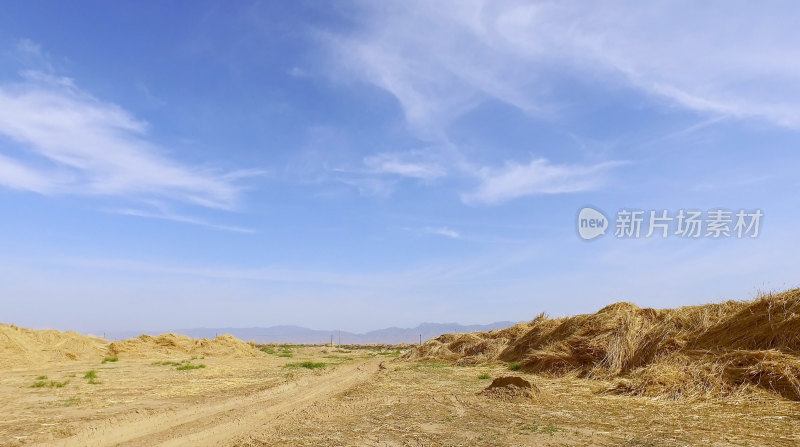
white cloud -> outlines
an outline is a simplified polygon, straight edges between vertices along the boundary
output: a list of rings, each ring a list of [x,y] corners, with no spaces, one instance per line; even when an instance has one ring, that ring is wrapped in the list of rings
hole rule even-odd
[[[218,224],[201,219],[172,212],[165,209],[161,209],[157,212],[148,211],[139,209],[125,208],[126,209],[109,210],[110,213],[122,215],[153,219],[164,220],[193,225],[217,230],[247,234],[253,234],[257,231],[251,229],[237,226],[233,226]]]
[[[603,186],[606,181],[608,171],[613,167],[620,166],[623,162],[608,162],[592,165],[561,165],[553,164],[546,159],[534,159],[528,164],[521,164],[514,162],[508,162],[500,168],[481,168],[478,174],[481,178],[481,183],[475,191],[462,195],[463,202],[471,204],[496,204],[524,196],[550,194],[570,193],[593,190]]]
[[[0,135],[8,138],[0,147],[7,154],[0,159],[0,172],[5,174],[0,183],[8,187],[46,194],[76,194],[168,199],[212,208],[232,209],[237,206],[241,188],[234,183],[237,179],[256,174],[260,171],[223,172],[213,169],[187,166],[163,155],[166,151],[148,139],[147,125],[117,105],[99,100],[78,88],[71,79],[59,78],[39,72],[27,72],[22,83],[0,85]]]
[[[0,154],[0,184],[9,188],[36,192],[42,194],[47,194],[52,193],[58,183],[58,179],[53,175],[48,176],[34,169],[32,169],[12,159]]]
[[[36,67],[36,68],[50,73],[54,70],[50,62],[50,58],[44,51],[40,45],[28,39],[24,38],[18,40],[11,56],[18,61],[19,64],[28,67]]]
[[[357,16],[362,26],[356,33],[330,38],[341,68],[393,94],[402,106],[409,124],[423,137],[436,139],[453,119],[490,97],[532,113],[551,113],[557,106],[546,99],[547,77],[563,72],[594,81],[619,82],[685,108],[714,115],[763,119],[784,127],[800,128],[800,34],[795,32],[800,6],[792,1],[757,5],[745,2],[610,2],[592,3],[460,0],[449,3],[367,2]]]
[[[353,188],[358,191],[360,195],[368,197],[373,197],[385,199],[392,195],[395,190],[395,182],[380,178],[348,175],[350,174],[342,171],[342,174],[349,174],[332,177],[335,181]]]
[[[347,34],[328,34],[326,42],[333,50],[335,70],[384,89],[397,99],[409,126],[418,137],[438,145],[449,145],[448,127],[467,112],[490,100],[509,104],[538,119],[557,120],[574,105],[550,94],[560,78],[581,79],[596,88],[608,87],[609,94],[621,87],[640,92],[658,106],[702,113],[710,123],[731,119],[753,119],[800,130],[800,35],[794,31],[800,14],[800,5],[791,2],[753,5],[745,2],[613,2],[592,3],[460,0],[449,2],[392,2],[362,3],[352,17],[359,26]],[[557,164],[560,159],[510,162],[505,167],[477,166],[459,153],[453,153],[438,165],[480,181],[477,189],[461,196],[468,203],[497,203],[527,195],[575,192],[601,188],[612,162],[590,166]],[[440,171],[406,160],[380,155],[364,161],[377,172],[433,179]]]
[[[403,108],[407,121],[418,134],[430,140],[443,140],[445,126],[454,118],[490,97],[498,98],[533,112],[539,106],[519,95],[518,85],[506,82],[508,77],[524,75],[517,67],[498,63],[497,49],[487,45],[474,33],[481,26],[474,21],[479,20],[483,6],[475,2],[461,2],[451,5],[419,2],[410,7],[404,4],[383,2],[366,6],[362,16],[364,28],[353,36],[333,37],[330,41],[342,69],[386,90],[395,96]]]
[[[425,180],[433,180],[442,177],[446,175],[446,170],[439,164],[425,157],[421,152],[410,152],[408,153],[382,153],[364,158],[364,163],[370,171],[379,174],[388,174]]]
[[[458,239],[461,238],[461,234],[457,231],[451,229],[447,227],[425,227],[424,229],[425,233],[436,235],[443,236],[454,239]]]

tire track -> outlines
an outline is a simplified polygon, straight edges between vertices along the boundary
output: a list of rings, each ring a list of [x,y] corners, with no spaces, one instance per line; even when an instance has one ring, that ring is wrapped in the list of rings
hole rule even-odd
[[[169,447],[186,445],[199,446],[217,446],[249,432],[267,428],[286,414],[331,397],[371,378],[378,370],[379,359],[364,362],[340,365],[321,375],[308,375],[297,380],[268,389],[249,396],[229,398],[223,401],[154,414],[143,417],[133,417],[115,421],[106,421],[96,426],[88,428],[75,436],[39,445],[66,447],[149,446]]]

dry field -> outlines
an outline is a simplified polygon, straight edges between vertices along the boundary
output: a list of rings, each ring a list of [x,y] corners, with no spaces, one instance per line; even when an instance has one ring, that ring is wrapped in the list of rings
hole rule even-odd
[[[800,405],[789,400],[772,398],[681,401],[601,394],[607,384],[596,380],[563,377],[551,378],[511,371],[505,366],[456,366],[440,362],[402,360],[392,350],[348,350],[320,347],[274,347],[272,353],[249,357],[120,359],[116,362],[78,361],[52,363],[45,367],[0,370],[0,445],[111,446],[199,445],[286,446],[454,446],[593,445],[665,446],[680,445],[800,445]],[[527,378],[541,390],[532,399],[480,395],[493,377],[513,374]],[[324,367],[310,369],[296,365],[303,362],[326,363]],[[176,368],[187,364],[206,367],[182,370]],[[90,369],[96,371],[96,379],[83,378]]]
[[[508,446],[568,445],[649,446],[800,445],[800,289],[745,302],[731,302],[673,309],[641,309],[630,303],[615,303],[593,314],[553,319],[543,316],[507,329],[482,333],[448,334],[402,351],[388,347],[258,346],[227,336],[198,340],[172,334],[111,342],[70,332],[36,331],[0,324],[0,445],[17,446]],[[515,376],[518,387],[489,388],[495,378]]]

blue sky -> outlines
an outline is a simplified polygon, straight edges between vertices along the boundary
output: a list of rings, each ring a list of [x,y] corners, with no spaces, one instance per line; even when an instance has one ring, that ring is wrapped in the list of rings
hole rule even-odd
[[[800,9],[795,2],[593,2],[197,2],[31,2],[4,5],[0,28],[0,321],[26,326],[90,331],[292,324],[359,331],[431,321],[473,323],[529,319],[542,311],[557,315],[590,312],[619,299],[659,307],[752,297],[759,291],[797,287],[800,116]],[[617,210],[760,209],[765,213],[757,239],[617,239],[610,234],[587,243],[576,235],[576,213],[589,204],[613,218]]]

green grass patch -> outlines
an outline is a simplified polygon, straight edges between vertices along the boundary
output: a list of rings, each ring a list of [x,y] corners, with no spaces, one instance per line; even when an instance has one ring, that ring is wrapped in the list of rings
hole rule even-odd
[[[30,387],[35,388],[62,388],[67,385],[69,381],[60,382],[51,380],[50,381],[42,380],[38,380]],[[42,377],[44,376],[39,376]]]
[[[485,380],[491,379],[491,375],[487,373],[483,373],[478,376],[478,379]]]
[[[160,366],[179,366],[189,361],[185,361],[180,362],[172,361],[162,361],[160,362],[154,362],[153,365]]]
[[[207,367],[203,364],[198,364],[196,365],[194,364],[187,363],[176,367],[177,370],[182,371],[198,369],[201,369]]]
[[[177,370],[182,371],[200,369],[207,367],[203,364],[192,364],[191,361],[198,359],[198,357],[191,357],[193,358],[181,361],[166,361],[154,362],[153,365],[160,366],[168,366],[175,367]],[[201,359],[205,357],[200,357]]]
[[[284,365],[285,368],[303,368],[312,370],[326,367],[327,363],[306,361],[307,362],[292,363]]]
[[[41,375],[36,378],[37,381],[46,380],[48,379],[48,376],[44,375]]]
[[[514,371],[518,371],[522,369],[522,364],[519,362],[510,362],[508,366],[509,370]]]
[[[87,372],[86,372],[83,378],[88,380],[88,384],[96,385],[101,383],[101,382],[97,380],[97,373],[95,370],[91,370]]]
[[[118,362],[118,357],[107,357],[103,359],[101,363],[103,364],[111,362],[111,363]]]
[[[289,358],[293,357],[293,352],[290,346],[281,346],[277,347],[269,345],[263,345],[259,347],[261,351],[271,355],[277,355],[278,357]]]
[[[400,350],[394,350],[390,351],[381,351],[377,353],[378,355],[390,357],[398,357],[402,354]]]

